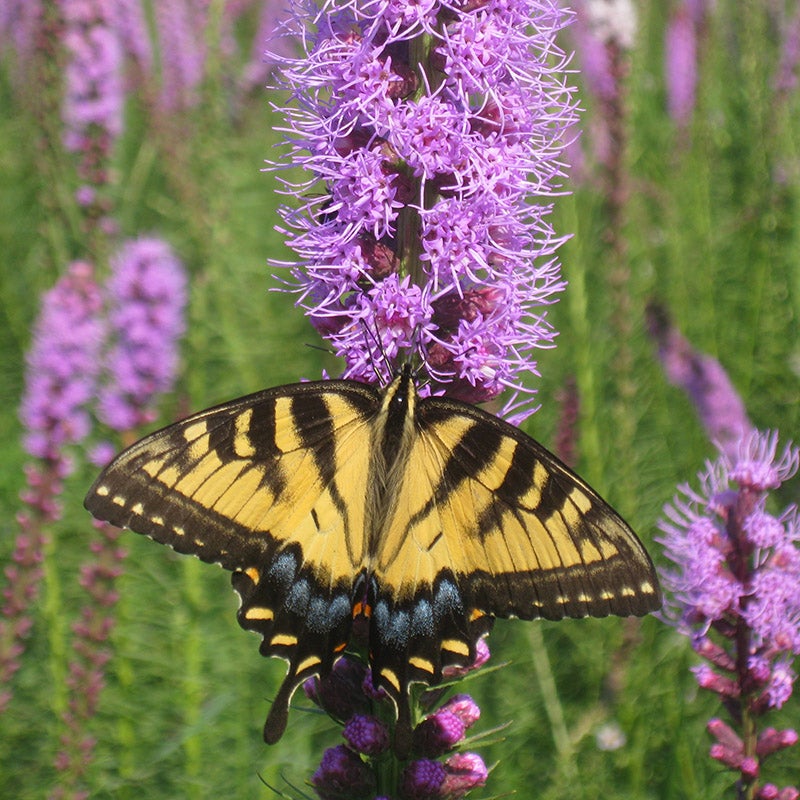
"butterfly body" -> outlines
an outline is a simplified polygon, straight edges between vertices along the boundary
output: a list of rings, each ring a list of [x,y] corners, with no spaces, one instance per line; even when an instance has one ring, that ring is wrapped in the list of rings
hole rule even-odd
[[[277,387],[207,410],[150,435],[121,454],[101,474],[87,496],[86,507],[96,516],[233,571],[233,586],[241,597],[239,624],[262,635],[261,653],[285,658],[290,666],[265,725],[265,740],[275,742],[285,729],[292,692],[310,675],[326,675],[351,642],[354,618],[368,619],[368,647],[373,679],[398,704],[399,726],[409,728],[408,689],[413,681],[436,685],[447,665],[466,665],[474,661],[476,640],[488,631],[494,617],[549,618],[643,614],[660,606],[658,585],[650,558],[632,531],[594,491],[538,443],[513,426],[471,405],[439,397],[419,398],[410,369],[403,370],[385,390],[352,381],[321,381]]]

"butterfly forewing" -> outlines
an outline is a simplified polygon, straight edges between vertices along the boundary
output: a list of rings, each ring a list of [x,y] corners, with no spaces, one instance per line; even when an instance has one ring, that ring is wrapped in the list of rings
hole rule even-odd
[[[643,614],[660,606],[660,596],[652,562],[638,539],[616,512],[591,488],[547,450],[518,429],[474,407],[432,397],[419,405],[420,442],[429,442],[426,452],[436,447],[450,455],[442,470],[431,473],[442,536],[449,542],[447,551],[456,555],[450,566],[459,578],[467,604],[497,616],[518,616],[524,619]],[[421,449],[420,464],[431,462]]]

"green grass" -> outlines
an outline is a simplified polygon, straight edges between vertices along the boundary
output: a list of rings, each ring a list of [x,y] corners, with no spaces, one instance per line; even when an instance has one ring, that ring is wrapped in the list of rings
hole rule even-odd
[[[572,375],[580,392],[579,471],[630,520],[657,561],[664,563],[654,538],[661,507],[713,454],[687,398],[665,381],[644,330],[644,306],[654,296],[664,302],[693,344],[720,359],[743,396],[754,424],[796,437],[800,412],[800,287],[798,94],[777,101],[770,84],[777,60],[776,36],[757,3],[719,3],[705,42],[697,113],[690,129],[680,136],[665,114],[662,46],[665,10],[655,2],[640,18],[639,47],[632,52],[627,99],[625,179],[629,195],[612,232],[607,201],[592,174],[556,203],[557,230],[575,235],[561,250],[564,273],[571,285],[551,316],[560,334],[557,348],[541,354],[540,410],[526,428],[548,445],[559,415],[555,394]],[[261,725],[283,673],[283,663],[258,656],[257,640],[241,631],[235,621],[236,600],[225,573],[128,533],[107,687],[89,732],[98,740],[87,780],[92,798],[271,797],[262,780],[274,786],[301,785],[339,734],[323,717],[294,710],[284,740],[270,749],[261,742]],[[595,798],[686,800],[733,795],[727,774],[703,755],[710,743],[703,725],[720,711],[712,697],[700,693],[688,668],[696,662],[685,640],[652,616],[641,621],[498,622],[489,640],[495,660],[510,663],[467,684],[484,711],[478,731],[513,722],[480,751],[495,768],[482,797]],[[287,257],[276,224],[275,180],[259,170],[278,138],[266,98],[256,98],[233,124],[226,115],[223,90],[212,85],[181,141],[163,141],[135,105],[118,156],[117,216],[126,236],[155,232],[172,242],[192,273],[191,304],[179,389],[163,406],[166,420],[179,404],[198,408],[260,388],[338,370],[328,357],[305,345],[318,341],[288,295],[274,293],[266,258]],[[24,480],[18,411],[26,351],[40,296],[70,260],[88,256],[76,225],[68,170],[54,187],[37,120],[4,74],[0,83],[0,348],[0,458],[0,563],[10,560]],[[44,797],[58,780],[53,761],[59,745],[73,622],[85,599],[76,579],[94,533],[80,502],[94,474],[85,466],[65,486],[63,519],[52,530],[41,594],[30,610],[34,623],[9,709],[0,719],[0,797]],[[795,748],[769,762],[769,780],[796,781],[800,761]],[[595,734],[609,722],[620,727],[627,743],[614,751],[598,750]],[[796,726],[800,702],[795,696],[772,723]],[[609,235],[624,248],[608,247]]]

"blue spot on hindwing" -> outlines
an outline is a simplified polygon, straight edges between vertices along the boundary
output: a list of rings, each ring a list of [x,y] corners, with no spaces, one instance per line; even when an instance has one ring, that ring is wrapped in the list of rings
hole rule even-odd
[[[267,578],[270,583],[274,584],[279,591],[283,592],[287,592],[294,581],[297,569],[297,561],[295,555],[290,552],[284,552],[277,556],[271,564],[267,572]]]
[[[404,648],[409,639],[410,617],[408,611],[402,609],[390,610],[387,601],[382,599],[377,604],[373,612],[378,633],[382,643],[397,648]]]
[[[446,578],[440,581],[437,587],[433,602],[433,611],[434,617],[437,622],[446,617],[463,614],[463,606],[461,596],[457,586],[450,580]]]
[[[350,615],[351,608],[349,599],[343,595],[338,595],[329,600],[321,596],[315,596],[311,598],[306,617],[306,626],[312,633],[327,633],[335,628],[346,618]]]
[[[301,578],[293,584],[286,596],[284,603],[284,607],[288,610],[300,616],[306,616],[311,600],[310,582],[305,578]]]
[[[422,599],[417,602],[412,611],[411,626],[411,637],[429,638],[433,637],[435,632],[434,627],[434,616],[431,604],[427,599]]]

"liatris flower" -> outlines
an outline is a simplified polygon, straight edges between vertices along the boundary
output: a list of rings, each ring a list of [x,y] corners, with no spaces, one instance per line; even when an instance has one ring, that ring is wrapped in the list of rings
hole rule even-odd
[[[60,517],[59,498],[63,479],[73,468],[66,452],[68,447],[82,442],[90,432],[91,424],[88,407],[96,392],[99,357],[104,328],[101,319],[102,297],[89,264],[75,261],[53,288],[43,296],[40,314],[34,328],[32,345],[27,357],[26,384],[19,415],[26,429],[25,448],[38,462],[26,468],[27,488],[22,496],[27,508],[17,516],[21,531],[17,538],[11,564],[5,570],[7,584],[3,591],[3,619],[0,623],[0,682],[4,687],[0,700],[0,710],[4,709],[11,697],[10,680],[19,668],[25,640],[33,622],[27,612],[36,599],[42,574],[41,564],[47,526]]]
[[[419,753],[429,757],[438,757],[451,750],[464,738],[466,732],[480,717],[480,709],[470,696],[461,694],[453,697],[437,710],[424,719],[415,729],[413,739],[414,749]]]
[[[625,157],[627,142],[625,79],[629,69],[628,53],[634,44],[637,23],[635,10],[631,0],[580,0],[577,6],[577,24],[572,28],[586,87],[595,100],[596,110],[589,119],[589,132],[595,161],[600,167],[600,188],[605,199],[607,218],[605,239],[618,264],[609,273],[614,295],[614,304],[617,308],[613,319],[619,341],[625,343],[630,337],[629,314],[625,312],[629,301],[625,293],[626,276],[629,270],[624,255],[625,243],[621,237],[623,209],[630,190]],[[630,371],[630,357],[622,344],[618,359],[620,376]]]
[[[287,184],[287,192],[305,199],[298,210],[282,209],[289,243],[299,256],[291,273],[301,306],[347,364],[343,376],[368,381],[387,378],[391,368],[415,356],[427,374],[422,391],[449,394],[475,403],[495,397],[506,387],[521,389],[521,374],[535,369],[534,349],[552,344],[554,334],[543,309],[564,286],[553,254],[560,243],[546,220],[550,207],[528,203],[528,197],[551,197],[563,172],[559,158],[575,115],[571,91],[564,81],[565,58],[555,45],[555,34],[569,18],[552,0],[515,0],[502,4],[491,3],[399,5],[385,1],[326,4],[323,10],[297,20],[314,19],[314,32],[296,30],[308,53],[301,60],[284,59],[284,77],[297,105],[287,109],[293,164],[309,172],[301,184]]]
[[[175,378],[178,361],[178,341],[184,329],[183,311],[187,298],[186,276],[180,262],[166,243],[157,239],[139,239],[125,244],[112,260],[112,275],[107,284],[109,299],[109,319],[115,341],[104,359],[109,382],[100,390],[98,412],[102,421],[115,430],[129,430],[153,419],[155,415],[153,405],[159,395],[169,390]]]
[[[199,89],[204,77],[207,54],[207,40],[204,32],[208,21],[209,10],[206,4],[198,4],[183,0],[171,0],[155,4],[155,18],[161,53],[161,93],[159,102],[162,109],[173,112],[194,106],[199,98]]]
[[[325,678],[312,678],[303,685],[306,695],[343,725],[342,735],[346,743],[327,750],[311,781],[320,798],[374,798],[376,790],[399,800],[440,800],[463,797],[471,789],[484,784],[488,773],[482,760],[477,754],[453,752],[464,740],[466,731],[480,718],[480,710],[469,695],[458,693],[427,715],[412,732],[412,760],[400,771],[399,756],[391,747],[389,727],[382,720],[392,718],[395,710],[384,690],[374,691],[367,667],[355,657],[344,655]],[[431,709],[439,703],[446,689],[437,688],[423,692],[419,702],[420,709]],[[471,667],[460,668],[459,676],[477,668],[488,660],[488,648],[481,638],[476,661]],[[449,753],[447,761],[434,760]]]
[[[374,775],[358,755],[344,745],[339,745],[325,751],[321,765],[312,777],[312,783],[321,800],[336,800],[345,797],[355,800],[364,800],[374,795],[375,787]]]
[[[791,786],[776,794],[772,785],[759,783],[765,757],[797,742],[795,730],[759,729],[759,720],[773,708],[780,708],[791,695],[794,681],[793,660],[800,652],[800,522],[795,506],[773,516],[766,508],[767,495],[796,473],[800,459],[798,448],[788,445],[778,456],[776,433],[754,433],[743,436],[734,455],[724,454],[700,474],[700,492],[685,486],[665,511],[666,519],[660,523],[666,554],[675,566],[661,575],[667,595],[666,617],[678,630],[691,638],[693,649],[708,662],[694,669],[700,687],[716,692],[737,730],[719,720],[712,720],[707,727],[715,740],[710,756],[739,774],[737,796],[750,798],[799,797],[797,790]]]
[[[125,552],[116,544],[122,530],[103,523],[95,523],[101,536],[90,544],[92,559],[82,566],[80,572],[80,584],[89,596],[89,602],[81,609],[79,621],[73,625],[73,654],[66,683],[69,690],[68,706],[62,717],[65,729],[61,737],[61,747],[55,759],[55,765],[60,774],[57,789],[50,795],[51,799],[88,796],[82,787],[84,777],[93,756],[95,738],[87,731],[87,724],[96,713],[101,694],[105,686],[105,666],[112,656],[108,643],[115,621],[112,611],[118,599],[116,584],[121,575]]]
[[[109,183],[108,160],[114,145],[123,128],[124,88],[122,78],[124,52],[109,4],[95,0],[66,0],[62,5],[64,20],[63,40],[68,54],[62,115],[64,123],[64,143],[67,150],[80,154],[77,174],[82,182],[76,193],[76,201],[87,210],[87,217],[93,221],[99,220],[111,231],[114,225],[109,216],[110,205],[101,190]]]
[[[647,310],[647,321],[650,334],[658,346],[658,354],[670,382],[684,389],[692,401],[709,438],[731,458],[736,458],[740,440],[753,429],[744,405],[721,364],[714,358],[695,350],[672,323],[666,310],[657,303],[649,303]]]
[[[113,140],[121,134],[124,95],[121,75],[123,52],[114,23],[106,3],[89,0],[68,0],[62,4],[65,24],[64,41],[70,57],[67,65],[63,115],[65,126],[65,144],[70,151],[81,151],[93,125]]]
[[[800,64],[800,7],[794,11],[794,17],[782,27],[783,42],[782,40],[780,64],[774,79],[774,86],[777,91],[783,94],[787,94],[794,90],[798,83],[797,71]]]
[[[25,449],[35,458],[52,462],[62,462],[65,457],[65,448],[83,441],[92,427],[88,408],[96,394],[104,327],[102,319],[103,295],[94,280],[92,267],[84,262],[74,262],[54,287],[43,296],[40,315],[34,329],[32,346],[27,358],[26,386],[19,413],[26,430]]]
[[[112,12],[114,16],[114,26],[119,36],[126,55],[130,58],[139,74],[147,74],[152,70],[153,54],[149,35],[145,10],[140,0],[117,0],[112,5]]]
[[[668,110],[671,118],[679,126],[685,126],[690,120],[694,109],[697,78],[697,32],[688,4],[675,8],[667,27],[665,45],[667,101]]]
[[[36,46],[36,34],[38,30],[43,12],[41,0],[6,0],[0,4],[0,51],[4,55],[13,53],[17,61],[15,65],[17,72],[21,71],[26,63],[30,58]]]
[[[444,764],[426,759],[411,762],[401,773],[400,796],[403,800],[453,800],[464,797],[470,790],[484,785],[488,776],[488,770],[479,755],[472,753],[457,753],[449,758]]]

